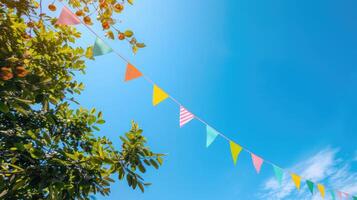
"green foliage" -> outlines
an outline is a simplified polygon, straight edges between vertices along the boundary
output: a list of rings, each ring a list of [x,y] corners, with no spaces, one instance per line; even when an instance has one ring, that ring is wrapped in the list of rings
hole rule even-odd
[[[102,114],[94,109],[88,110],[84,108],[73,109],[78,103],[74,98],[84,90],[84,85],[75,80],[74,75],[85,71],[85,58],[92,58],[91,47],[85,50],[79,47],[74,47],[74,43],[81,35],[74,27],[54,25],[56,20],[43,14],[36,17],[37,6],[35,1],[14,1],[0,0],[0,77],[0,199],[89,199],[89,195],[96,193],[108,195],[110,191],[109,185],[114,181],[113,176],[118,176],[119,180],[127,179],[128,185],[134,189],[139,188],[142,192],[147,184],[141,175],[146,172],[148,167],[157,168],[162,164],[162,154],[153,153],[146,145],[146,140],[137,124],[133,122],[130,131],[120,138],[123,142],[121,149],[116,150],[111,142],[105,137],[99,137],[93,134],[100,130],[98,126],[105,123]]]

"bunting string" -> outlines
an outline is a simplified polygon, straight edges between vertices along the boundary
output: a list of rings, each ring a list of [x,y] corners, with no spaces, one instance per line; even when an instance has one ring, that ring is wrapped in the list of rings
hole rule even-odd
[[[96,38],[94,45],[93,52],[93,56],[100,56],[112,52],[118,56],[122,60],[126,63],[126,72],[124,80],[125,82],[141,77],[153,86],[152,104],[155,106],[167,99],[171,99],[176,104],[177,104],[180,110],[179,124],[181,128],[195,118],[197,120],[206,126],[206,135],[207,133],[206,147],[209,147],[215,140],[217,136],[219,136],[227,141],[228,141],[234,165],[236,165],[240,152],[244,151],[251,155],[252,163],[258,175],[264,162],[265,163],[272,166],[278,182],[281,186],[284,173],[290,174],[292,181],[297,189],[300,190],[301,186],[301,182],[305,180],[307,187],[313,195],[315,186],[316,186],[322,198],[325,198],[325,186],[319,183],[315,183],[308,179],[306,179],[288,170],[279,167],[270,161],[263,158],[255,154],[246,147],[236,143],[224,134],[214,128],[201,118],[187,109],[176,99],[167,93],[161,88],[151,79],[134,66],[131,62],[115,50],[99,35],[90,27],[87,25],[65,6],[63,2],[59,2],[64,6],[56,24],[67,25],[83,24]],[[357,197],[351,195],[345,192],[338,190],[330,189],[331,199],[336,199],[336,192],[341,199],[343,196],[347,197],[351,196],[353,200],[357,200]]]

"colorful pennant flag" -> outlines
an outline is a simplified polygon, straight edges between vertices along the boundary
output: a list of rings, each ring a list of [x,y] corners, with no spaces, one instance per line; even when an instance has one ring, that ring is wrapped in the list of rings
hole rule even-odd
[[[238,156],[242,150],[242,147],[241,146],[237,144],[232,141],[230,141],[230,145],[231,153],[234,164],[235,166],[238,158]]]
[[[312,181],[308,180],[306,180],[306,184],[307,184],[309,189],[312,194],[313,194],[314,188],[314,183]]]
[[[301,177],[296,174],[291,174],[292,179],[297,189],[300,190],[301,181]]]
[[[138,78],[142,76],[142,74],[139,70],[129,63],[128,62],[126,70],[125,79],[124,81],[128,81]]]
[[[207,135],[206,143],[206,147],[209,147],[211,145],[218,135],[218,132],[214,129],[207,125],[206,127]]]
[[[96,38],[95,43],[93,49],[93,55],[96,56],[100,56],[105,54],[110,53],[114,50],[110,47],[99,38]]]
[[[344,198],[343,197],[342,192],[338,191],[339,200],[340,199]]]
[[[180,106],[180,127],[182,127],[187,123],[193,119],[194,119],[194,115],[182,106]]]
[[[154,83],[153,92],[153,97],[152,101],[154,106],[158,105],[159,103],[163,101],[169,97],[169,95],[155,84]]]
[[[323,185],[322,184],[318,184],[317,187],[319,191],[322,198],[325,198],[325,189]]]
[[[336,199],[335,194],[335,192],[334,191],[330,191],[331,197],[332,200],[335,200]]]
[[[344,192],[343,193],[345,196],[347,200],[349,198],[349,194]]]
[[[60,15],[56,23],[56,24],[63,25],[75,25],[80,24],[80,19],[66,7],[64,6],[61,11]]]
[[[261,169],[261,167],[264,161],[263,160],[263,159],[256,155],[252,153],[251,154],[252,161],[257,173],[259,174],[259,173]]]
[[[273,166],[274,172],[277,179],[279,183],[280,186],[282,184],[283,174],[283,170],[280,168],[274,165]]]

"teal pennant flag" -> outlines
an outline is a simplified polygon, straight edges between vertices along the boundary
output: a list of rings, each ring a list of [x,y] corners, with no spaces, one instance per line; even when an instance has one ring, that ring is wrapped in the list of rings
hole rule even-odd
[[[314,188],[314,183],[312,181],[308,180],[306,180],[306,184],[307,184],[309,189],[312,194],[313,194]]]
[[[113,49],[104,43],[105,42],[98,38],[97,37],[93,48],[93,55],[95,56],[99,56],[109,53],[113,51]]]
[[[283,172],[284,171],[280,168],[274,165],[273,166],[275,175],[280,185],[282,184]]]
[[[353,200],[357,200],[357,196],[353,196]]]
[[[335,192],[334,191],[330,191],[331,195],[331,199],[334,200],[336,199],[335,194]]]
[[[209,147],[213,142],[216,138],[218,134],[218,132],[209,126],[206,126],[207,134],[206,147]]]

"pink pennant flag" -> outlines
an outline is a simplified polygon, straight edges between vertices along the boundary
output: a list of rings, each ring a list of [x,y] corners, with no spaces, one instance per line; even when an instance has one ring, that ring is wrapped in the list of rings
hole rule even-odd
[[[182,127],[183,126],[194,118],[194,115],[191,113],[186,109],[182,106],[180,106],[180,127]]]
[[[344,198],[343,197],[343,193],[340,191],[338,191],[339,200],[340,199]]]
[[[56,24],[65,25],[75,25],[80,24],[80,19],[65,6],[64,6],[56,23]]]
[[[263,159],[258,156],[254,155],[256,154],[251,153],[251,157],[252,157],[253,164],[258,174],[260,172],[261,168],[262,165],[264,161],[263,160]]]

